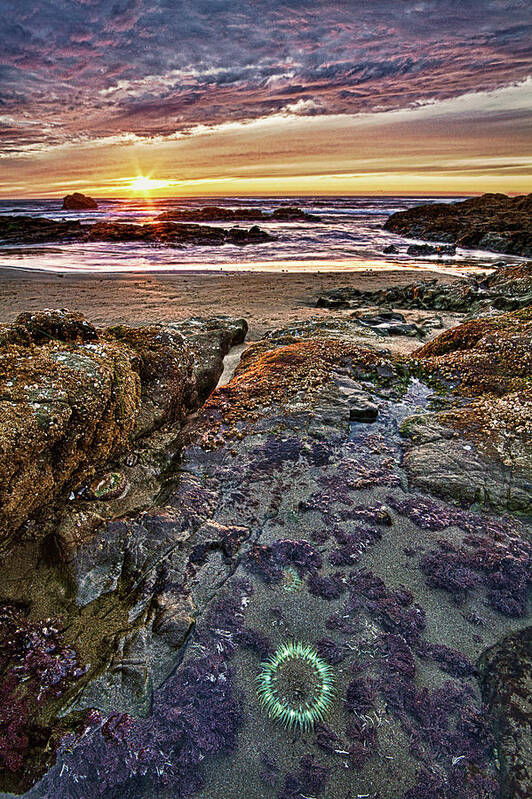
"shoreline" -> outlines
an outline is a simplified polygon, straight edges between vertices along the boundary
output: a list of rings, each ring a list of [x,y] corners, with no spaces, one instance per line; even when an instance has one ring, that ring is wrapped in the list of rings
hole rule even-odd
[[[157,269],[73,270],[49,269],[41,267],[15,266],[0,264],[0,279],[13,280],[23,277],[73,279],[99,279],[159,277],[200,276],[228,274],[233,275],[286,275],[290,276],[333,275],[354,275],[366,277],[370,275],[411,273],[415,276],[425,272],[427,276],[420,279],[440,276],[452,278],[462,278],[482,272],[492,272],[492,268],[479,269],[473,265],[468,265],[464,268],[457,266],[447,266],[435,262],[433,266],[428,262],[417,265],[413,262],[408,265],[378,262],[376,266],[367,266],[367,262],[357,262],[337,261],[349,267],[330,268],[333,262],[311,261],[309,267],[304,266],[306,262],[271,262],[271,268],[236,268],[233,264],[221,266],[214,265],[210,268],[203,268],[192,265],[187,268]],[[296,268],[285,268],[290,263],[301,264]],[[257,262],[257,266],[269,266],[270,262]],[[323,262],[324,269],[317,268]]]
[[[331,318],[331,310],[315,308],[311,300],[319,293],[344,286],[366,290],[435,279],[441,283],[449,283],[462,275],[437,273],[428,269],[366,270],[343,272],[253,272],[219,271],[146,272],[82,274],[36,272],[0,267],[0,322],[12,322],[20,312],[41,310],[45,308],[63,308],[82,312],[88,320],[100,326],[122,323],[133,325],[177,321],[194,316],[213,316],[223,314],[248,319],[250,339],[260,338],[266,330],[311,318]],[[341,311],[333,315],[349,318],[351,311]],[[406,346],[420,345],[416,339],[406,339]],[[421,310],[411,314],[426,315]]]

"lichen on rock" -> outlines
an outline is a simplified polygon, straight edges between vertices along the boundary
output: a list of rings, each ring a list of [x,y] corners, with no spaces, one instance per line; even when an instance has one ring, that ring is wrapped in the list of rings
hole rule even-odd
[[[111,342],[100,341],[94,343],[63,341],[50,337],[45,343],[7,344],[0,347],[0,373],[2,420],[0,427],[0,527],[3,539],[14,532],[34,513],[88,476],[97,464],[110,460],[128,444],[140,406],[140,378],[134,367],[132,353]]]
[[[131,328],[124,325],[98,330],[79,313],[65,310],[46,310],[41,312],[20,314],[11,325],[0,325],[0,506],[0,548],[26,522],[40,512],[53,515],[55,503],[64,503],[67,497],[75,499],[80,491],[87,500],[91,491],[82,491],[92,480],[101,481],[108,467],[128,466],[128,452],[138,443],[144,448],[143,461],[149,460],[147,452],[171,446],[187,416],[214,387],[223,367],[223,358],[235,340],[241,341],[247,330],[245,321],[221,317],[215,320],[197,320],[195,327],[180,332],[179,325]],[[197,365],[202,359],[202,351],[212,364],[207,371]],[[169,457],[163,453],[160,466],[148,467],[162,472]],[[170,432],[167,439],[156,434],[163,427]]]

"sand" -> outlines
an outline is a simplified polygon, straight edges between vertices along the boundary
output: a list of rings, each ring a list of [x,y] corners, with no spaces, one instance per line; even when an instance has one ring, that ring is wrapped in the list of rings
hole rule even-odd
[[[421,269],[405,269],[390,271],[323,272],[317,273],[225,272],[221,273],[203,272],[159,273],[141,274],[73,275],[32,272],[0,267],[0,322],[10,322],[21,312],[49,308],[63,308],[80,311],[96,325],[123,323],[134,325],[156,322],[171,322],[194,316],[209,316],[220,314],[246,318],[250,327],[249,338],[256,341],[266,330],[313,317],[328,318],[332,315],[350,315],[350,311],[333,311],[312,307],[312,298],[321,291],[347,286],[366,290],[436,278],[442,282],[451,282],[455,277]],[[419,342],[402,338],[407,350],[419,346]],[[404,312],[407,318],[415,320],[420,312]],[[445,328],[455,321],[445,318]]]

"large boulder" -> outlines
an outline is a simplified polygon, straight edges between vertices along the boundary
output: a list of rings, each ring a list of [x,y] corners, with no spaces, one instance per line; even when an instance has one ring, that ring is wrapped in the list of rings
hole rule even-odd
[[[151,433],[165,422],[184,421],[185,415],[197,406],[197,394],[194,376],[192,355],[183,337],[179,332],[157,326],[134,328],[119,326],[106,330],[106,336],[117,341],[135,354],[134,364],[141,381],[141,402],[132,433],[134,438]]]
[[[60,340],[51,336],[44,342],[39,331],[37,344],[31,337],[31,320],[28,320],[28,342],[21,344],[3,344],[0,348],[1,421],[0,426],[0,525],[2,544],[32,514],[57,498],[66,489],[90,474],[96,464],[111,458],[129,442],[140,407],[140,378],[134,367],[133,352],[111,342],[87,340]],[[24,319],[19,317],[15,322],[16,327],[25,327]]]
[[[96,210],[98,207],[98,203],[91,197],[75,191],[73,194],[65,196],[62,207],[63,210]]]
[[[487,194],[457,203],[435,203],[418,206],[392,214],[385,223],[385,229],[404,236],[432,241],[450,242],[463,248],[477,248],[524,256],[532,256],[532,194],[513,197],[500,194]]]
[[[248,329],[245,321],[223,317],[165,326],[95,328],[80,314],[62,310],[20,314],[12,325],[0,326],[0,544],[5,547],[22,525],[37,514],[50,516],[56,505],[64,518],[64,509],[76,504],[65,500],[81,494],[120,512],[120,506],[113,502],[132,484],[142,504],[151,500],[160,486],[156,478],[171,458],[166,452],[154,460],[150,452],[170,447],[185,420],[213,390],[223,369],[223,359],[233,344],[242,342]],[[71,522],[68,515],[61,528],[62,539],[76,542],[84,537],[79,531],[80,519]],[[94,521],[87,512],[83,515],[90,534]],[[122,512],[136,506],[131,496]],[[157,432],[167,428],[169,439]],[[145,470],[136,465],[139,459]],[[98,515],[104,511],[97,505]]]

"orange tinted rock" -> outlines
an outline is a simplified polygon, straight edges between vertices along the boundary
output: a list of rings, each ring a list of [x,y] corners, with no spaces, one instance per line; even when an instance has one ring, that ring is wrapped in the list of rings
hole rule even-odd
[[[530,479],[532,467],[532,386],[530,380],[532,373],[532,307],[494,317],[469,321],[440,335],[414,353],[423,374],[436,378],[451,387],[455,400],[449,410],[435,414],[434,422],[475,443],[478,451],[514,473],[513,484],[520,483],[519,508],[527,507],[522,489]]]
[[[335,371],[351,364],[363,371],[390,362],[383,354],[332,338],[316,338],[282,346],[274,347],[270,341],[264,340],[252,346],[245,351],[230,383],[218,389],[207,401],[202,412],[202,429],[207,447],[218,446],[224,442],[222,434],[228,437],[241,435],[236,426],[250,424],[260,419],[263,412],[274,402],[284,407],[300,399],[310,414],[321,389],[331,382]]]
[[[67,500],[69,493],[107,470],[110,462],[125,456],[133,441],[153,433],[162,426],[177,423],[176,436],[186,415],[198,406],[193,356],[181,334],[177,331],[155,326],[134,329],[121,326],[105,331],[97,330],[80,314],[61,310],[19,315],[13,324],[0,327],[0,539],[8,539],[30,518],[43,511],[52,513],[55,504]]]
[[[53,340],[40,346],[33,344],[28,346],[8,345],[0,349],[0,507],[0,528],[3,538],[12,533],[33,513],[90,474],[96,465],[111,458],[127,445],[140,407],[140,379],[133,366],[131,353],[113,343],[100,342],[92,345],[78,345]]]

